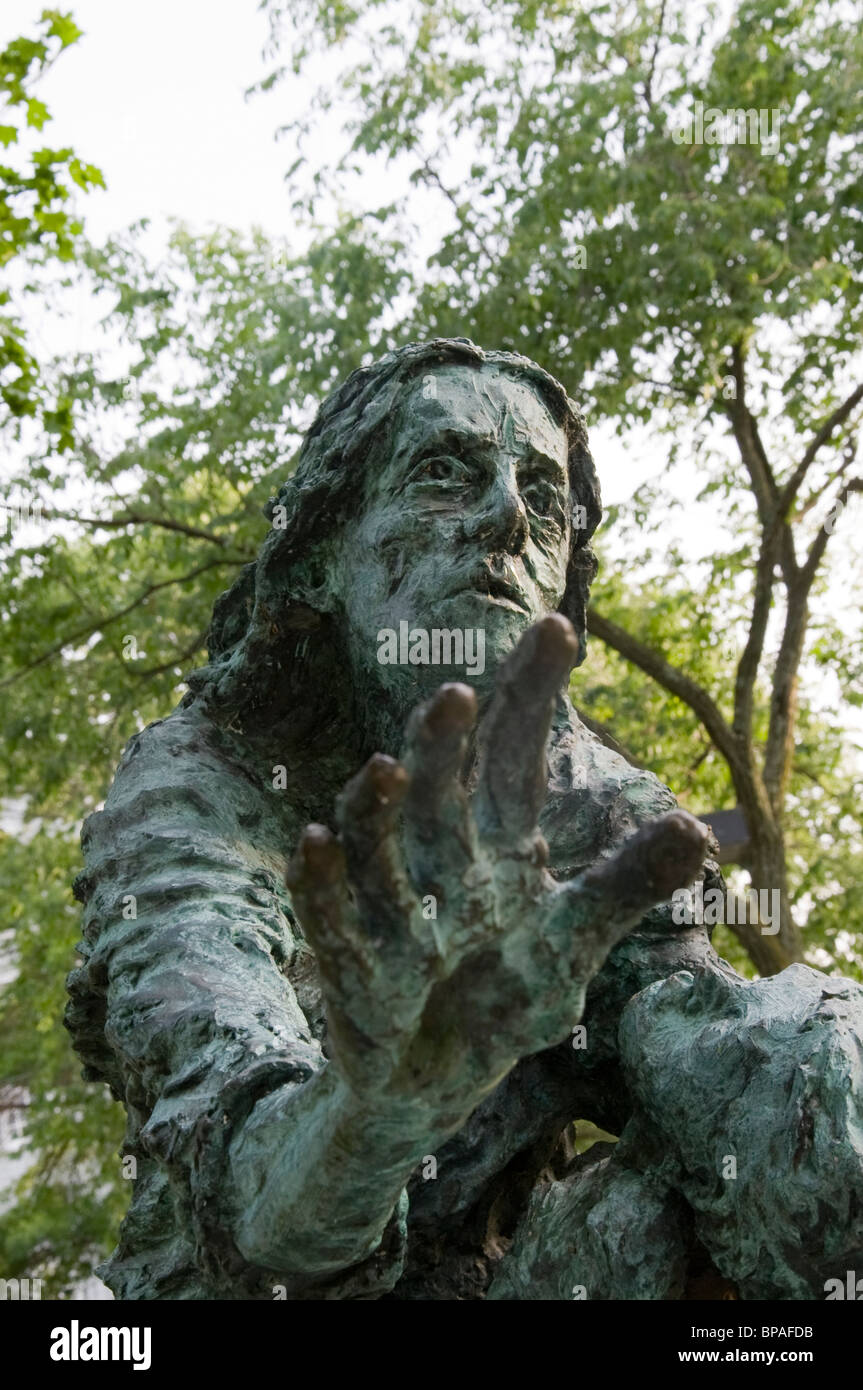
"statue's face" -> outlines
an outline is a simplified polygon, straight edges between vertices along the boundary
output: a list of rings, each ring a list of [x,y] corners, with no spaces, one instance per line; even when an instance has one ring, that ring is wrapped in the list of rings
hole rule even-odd
[[[386,459],[373,466],[363,514],[346,528],[339,564],[339,586],[354,662],[401,685],[400,672],[379,669],[380,633],[386,631],[447,629],[482,630],[486,672],[454,667],[412,665],[403,673],[413,687],[434,688],[444,680],[467,680],[480,685],[529,625],[560,604],[565,586],[571,527],[566,435],[534,387],[486,364],[481,369],[449,364],[415,378],[405,390]]]

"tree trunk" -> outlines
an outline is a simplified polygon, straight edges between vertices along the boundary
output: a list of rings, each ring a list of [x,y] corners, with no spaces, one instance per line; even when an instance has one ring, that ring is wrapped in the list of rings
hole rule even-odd
[[[784,841],[781,832],[758,823],[761,818],[748,816],[751,837],[748,864],[752,889],[779,892],[779,932],[773,932],[777,922],[771,922],[771,934],[765,934],[759,922],[746,922],[731,927],[743,945],[762,977],[779,973],[790,964],[803,958],[802,937],[791,913],[788,893]]]

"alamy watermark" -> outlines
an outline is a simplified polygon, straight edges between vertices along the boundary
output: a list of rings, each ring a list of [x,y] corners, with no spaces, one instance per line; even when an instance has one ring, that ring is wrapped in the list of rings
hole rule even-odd
[[[848,1270],[845,1274],[845,1281],[837,1277],[827,1279],[824,1285],[825,1301],[845,1300],[854,1301],[863,1301],[863,1277],[858,1279],[856,1271]]]
[[[28,525],[42,525],[42,501],[37,501],[13,505],[0,504],[0,536],[11,534],[16,530]]]
[[[761,935],[776,935],[780,929],[780,891],[776,889],[757,889],[749,887],[739,894],[715,888],[704,891],[703,883],[698,883],[694,889],[678,889],[672,895],[672,920],[677,925],[760,925]]]
[[[705,108],[703,101],[696,101],[692,118],[672,131],[672,138],[676,144],[713,145],[758,145],[764,154],[776,154],[780,148],[781,134],[781,109],[730,108],[725,110],[717,108]]]
[[[118,1361],[131,1362],[133,1371],[148,1370],[151,1365],[151,1343],[152,1331],[150,1327],[83,1326],[74,1318],[69,1327],[59,1326],[52,1329],[49,1356],[54,1361]]]
[[[9,1279],[0,1279],[0,1301],[22,1301],[41,1300],[43,1280],[38,1278],[26,1279],[11,1278]]]
[[[482,675],[485,669],[485,630],[481,628],[449,629],[437,629],[411,628],[408,622],[404,620],[399,623],[398,633],[393,629],[382,629],[377,634],[378,649],[377,658],[381,665],[423,665],[463,667],[470,675]]]

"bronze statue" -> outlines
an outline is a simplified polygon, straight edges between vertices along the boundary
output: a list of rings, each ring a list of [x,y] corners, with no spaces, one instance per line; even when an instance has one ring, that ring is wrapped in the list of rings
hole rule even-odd
[[[695,880],[719,882],[706,827],[682,811],[654,775],[634,768],[583,727],[565,691],[571,669],[585,658],[585,614],[601,500],[581,414],[560,385],[529,360],[457,339],[408,346],[353,374],[321,407],[291,476],[267,509],[271,525],[259,555],[215,606],[206,667],[193,673],[180,707],[130,740],[104,807],[84,825],[85,870],[75,886],[86,907],[82,962],[70,977],[68,1024],[89,1078],[106,1081],[129,1114],[123,1153],[137,1160],[133,1202],[103,1276],[119,1298],[676,1298],[706,1270],[753,1298],[762,1282],[793,1298],[809,1276],[775,1261],[753,1274],[749,1237],[732,1238],[738,1187],[704,1169],[722,1157],[738,1094],[732,1076],[708,1131],[696,1091],[712,1075],[699,1024],[744,1055],[751,1039],[747,1011],[758,990],[759,1021],[788,1009],[788,975],[819,1038],[823,977],[802,967],[751,986],[715,956],[704,927],[673,922],[669,896]],[[563,1132],[584,1117],[623,1137],[573,1159]],[[823,1257],[809,1283],[848,1258],[848,1241],[806,1216]],[[863,990],[831,980],[832,1001],[860,1023]],[[622,1221],[644,1241],[643,1259],[613,1260]],[[677,1092],[662,1067],[663,1038],[679,1040]],[[801,1158],[812,1192],[822,1172],[811,1144]],[[830,1096],[844,1085],[844,1051],[832,1064]],[[689,1075],[687,1058],[704,1053],[705,1075]]]

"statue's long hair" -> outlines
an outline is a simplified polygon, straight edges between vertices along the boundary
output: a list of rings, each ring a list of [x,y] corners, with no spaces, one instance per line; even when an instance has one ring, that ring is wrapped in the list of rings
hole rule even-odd
[[[246,566],[232,587],[217,600],[208,636],[208,664],[189,675],[190,700],[200,700],[214,721],[242,726],[254,710],[258,724],[284,704],[287,694],[298,687],[298,667],[321,683],[322,667],[314,662],[315,633],[327,622],[313,596],[326,593],[326,567],[322,560],[322,546],[331,544],[342,525],[364,504],[371,463],[385,456],[402,393],[408,380],[448,363],[477,368],[489,363],[535,388],[568,437],[568,466],[573,506],[581,509],[573,526],[565,592],[559,608],[572,622],[581,644],[577,664],[585,658],[586,606],[597,563],[589,542],[602,516],[600,492],[581,411],[552,376],[525,356],[503,351],[485,351],[467,339],[454,338],[407,345],[354,372],[323,403],[301,446],[296,469],[264,510],[273,524],[255,562]]]

